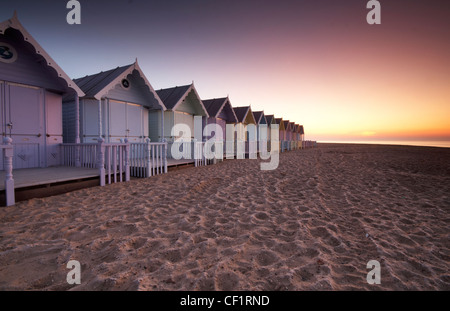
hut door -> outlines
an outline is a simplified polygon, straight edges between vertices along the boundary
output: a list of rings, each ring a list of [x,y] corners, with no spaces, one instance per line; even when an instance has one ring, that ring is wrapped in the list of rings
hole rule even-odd
[[[60,95],[49,92],[46,92],[45,96],[46,128],[46,151],[47,167],[60,165],[60,144],[62,144],[63,137],[62,132],[62,100]]]
[[[126,103],[113,100],[109,100],[110,116],[109,128],[110,136],[110,142],[115,143],[120,142],[121,139],[125,139],[127,131],[126,118]]]
[[[45,136],[44,125],[43,102],[43,90],[38,88],[15,84],[7,83],[5,89],[5,121],[4,128],[5,134],[13,139],[14,151],[13,165],[14,169],[41,167],[45,167]]]
[[[139,105],[123,102],[113,100],[109,100],[110,106],[110,128],[111,142],[117,142],[121,139],[128,138],[131,143],[143,142],[143,138],[148,136],[148,110]]]
[[[130,142],[134,143],[141,142],[142,140],[142,106],[128,103],[126,106],[127,112],[127,136]]]

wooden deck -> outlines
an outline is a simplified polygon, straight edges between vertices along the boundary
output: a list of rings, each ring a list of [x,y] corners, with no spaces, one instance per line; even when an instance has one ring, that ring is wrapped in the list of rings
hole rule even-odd
[[[66,167],[52,167],[48,168],[39,168],[21,169],[13,170],[14,185],[16,189],[51,184],[97,177],[99,177],[99,171],[97,169]],[[180,160],[168,159],[168,167],[174,167],[193,164],[195,160],[186,160],[182,159]],[[5,171],[0,171],[0,180],[5,180]],[[0,183],[0,191],[5,190],[4,183]]]
[[[99,173],[98,169],[79,168],[67,167],[51,167],[49,168],[41,168],[21,169],[13,170],[13,176],[15,188],[16,189],[51,184],[97,177],[99,177]],[[0,180],[5,180],[5,172],[0,170]],[[5,189],[4,184],[0,182],[0,191]]]
[[[170,168],[194,164],[196,162],[192,159],[183,159],[177,160],[171,159],[167,159],[167,164],[168,168]]]

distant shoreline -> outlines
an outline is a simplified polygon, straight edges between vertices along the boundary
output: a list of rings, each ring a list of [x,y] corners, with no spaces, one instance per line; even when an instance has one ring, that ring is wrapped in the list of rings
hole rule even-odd
[[[335,141],[317,141],[318,144],[322,145],[326,144],[349,145],[366,145],[389,146],[400,146],[409,147],[444,148],[450,148],[450,141],[341,141],[343,142]]]

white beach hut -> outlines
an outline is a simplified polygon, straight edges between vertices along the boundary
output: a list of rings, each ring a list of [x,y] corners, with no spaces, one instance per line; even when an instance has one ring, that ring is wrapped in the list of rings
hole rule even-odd
[[[149,112],[164,111],[165,107],[144,74],[136,61],[132,64],[76,79],[73,81],[87,94],[81,98],[79,115],[80,119],[79,133],[75,127],[77,115],[72,100],[64,101],[64,142],[69,143],[76,143],[79,136],[81,143],[97,142],[99,137],[103,137],[107,143],[117,143],[126,139],[131,143],[143,143],[150,135],[150,130],[155,128],[149,124]]]
[[[0,23],[0,124],[2,131],[2,137],[11,137],[14,150],[13,165],[15,169],[57,166],[60,165],[59,144],[63,143],[62,99],[64,94],[74,101],[80,96],[84,96],[83,91],[79,88],[25,29],[14,14],[13,18]]]

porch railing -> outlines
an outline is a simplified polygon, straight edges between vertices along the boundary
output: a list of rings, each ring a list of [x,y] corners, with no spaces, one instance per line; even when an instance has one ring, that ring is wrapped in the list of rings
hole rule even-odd
[[[303,148],[312,148],[317,147],[317,141],[306,140],[302,142]]]
[[[75,167],[92,168],[97,168],[97,163],[98,159],[97,152],[98,144],[92,143],[84,143],[80,144],[61,144],[61,166]]]
[[[2,149],[3,161],[3,167],[5,171],[5,178],[4,182],[5,190],[6,206],[11,206],[15,204],[15,192],[14,188],[13,169],[13,159],[14,151],[12,143],[12,139],[6,136],[3,140],[3,145],[0,145],[0,149]]]
[[[102,137],[97,144],[93,143],[71,144],[61,144],[61,166],[75,167],[94,168],[99,169],[100,181],[100,186],[104,186],[106,183],[110,184],[116,182],[130,181],[130,145],[126,139],[124,143],[104,143]]]
[[[168,169],[167,162],[167,149],[168,145],[167,142],[158,142],[152,143],[149,138],[145,143],[130,143],[131,149],[130,161],[131,173],[131,177],[137,177],[144,178],[153,176],[165,173],[167,173]]]

